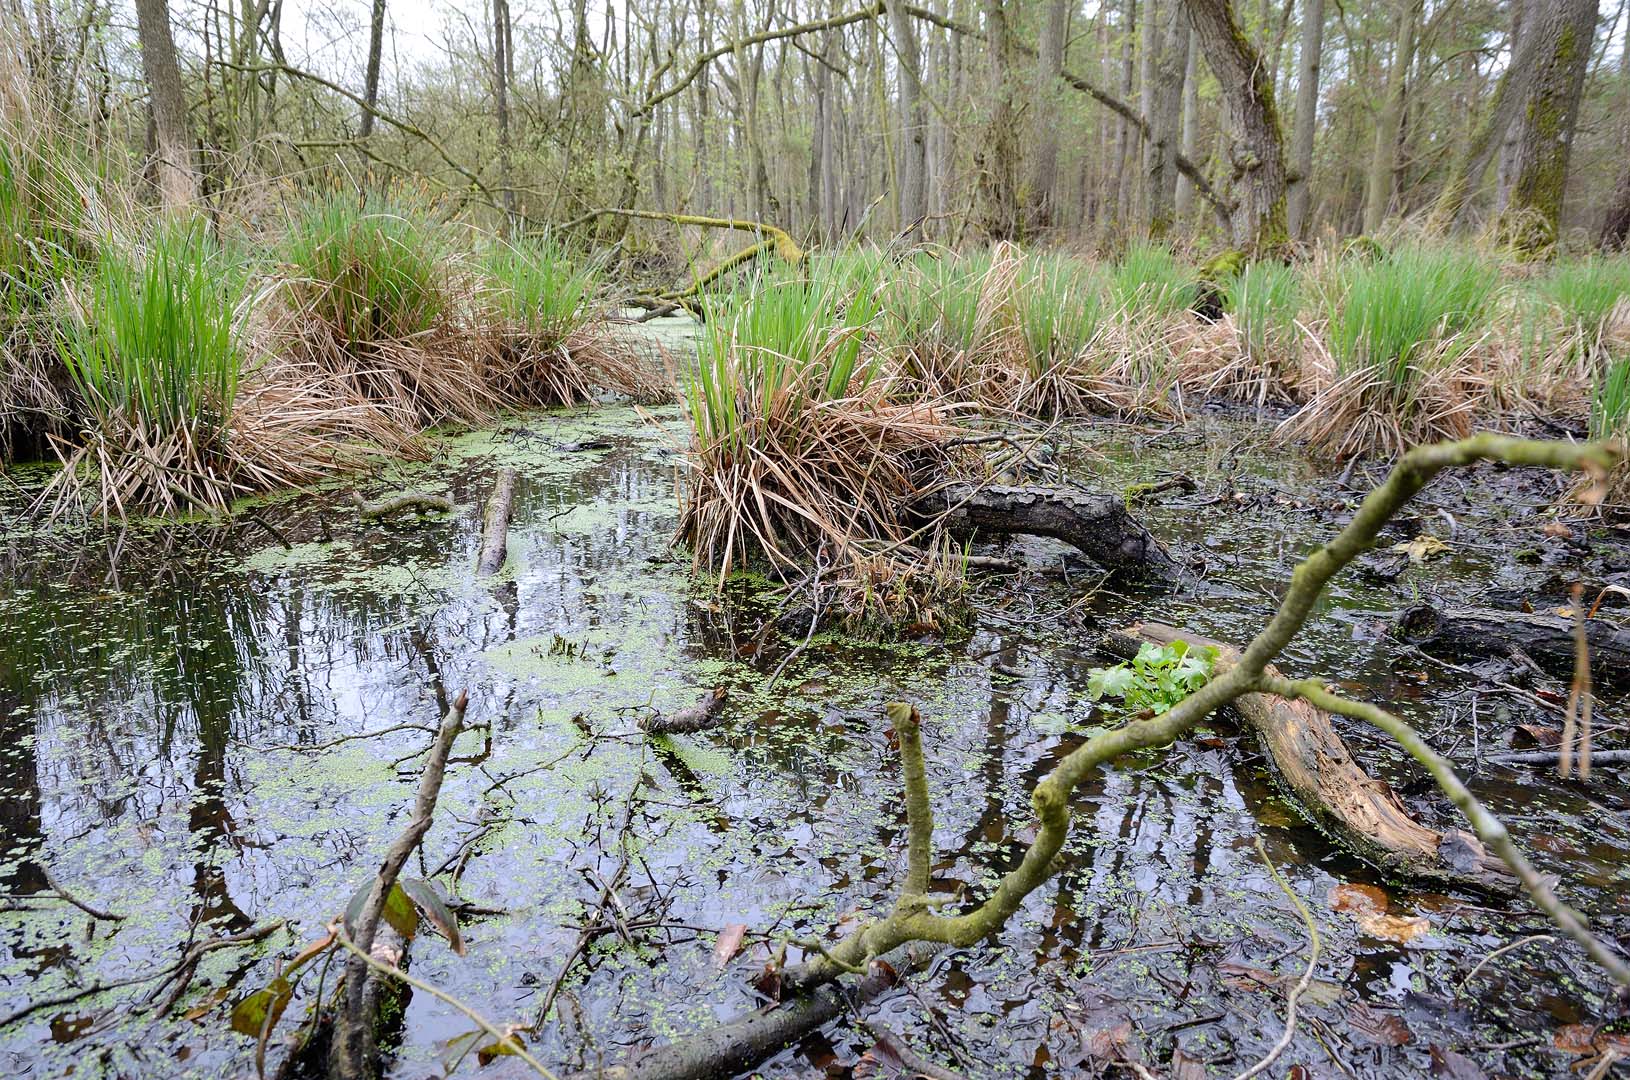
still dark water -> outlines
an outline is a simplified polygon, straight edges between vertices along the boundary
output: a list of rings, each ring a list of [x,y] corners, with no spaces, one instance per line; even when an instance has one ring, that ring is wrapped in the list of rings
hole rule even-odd
[[[538,414],[439,442],[432,461],[267,501],[227,522],[41,534],[10,511],[0,529],[0,1017],[61,998],[0,1030],[0,1075],[234,1078],[254,1074],[255,1043],[227,1028],[229,1008],[324,930],[402,828],[441,695],[469,689],[473,729],[459,739],[435,826],[410,870],[485,913],[465,916],[466,957],[427,936],[412,945],[412,971],[503,1022],[532,1023],[612,883],[623,925],[590,936],[529,1045],[559,1070],[609,1063],[755,1006],[749,978],[779,941],[816,936],[886,904],[904,869],[903,808],[882,702],[904,697],[922,708],[936,814],[936,887],[978,899],[1028,842],[1028,791],[1090,729],[1116,720],[1082,693],[1099,631],[1145,616],[1242,641],[1262,623],[1293,560],[1343,520],[1342,495],[1295,455],[1265,450],[1265,428],[1212,421],[1169,432],[1083,427],[1061,457],[1083,484],[1112,487],[1186,471],[1200,488],[1144,510],[1153,529],[1233,589],[1225,598],[1098,593],[1092,570],[981,590],[972,632],[942,640],[874,645],[818,634],[769,688],[766,683],[796,641],[758,633],[773,604],[739,583],[720,596],[668,547],[676,513],[679,414],[609,407],[575,415]],[[948,954],[871,1014],[968,1076],[1077,1075],[1100,1068],[1116,1042],[1164,1075],[1177,1053],[1227,1077],[1262,1055],[1281,1030],[1284,989],[1306,963],[1306,931],[1256,853],[1256,837],[1318,919],[1324,944],[1315,995],[1276,1076],[1419,1076],[1455,1052],[1493,1075],[1565,1075],[1581,1060],[1578,1025],[1611,1019],[1602,981],[1573,946],[1541,942],[1502,955],[1461,986],[1484,955],[1546,927],[1522,906],[1420,893],[1379,879],[1302,824],[1273,791],[1254,745],[1222,721],[1198,738],[1106,768],[1079,803],[1066,867],[993,942]],[[1450,552],[1385,583],[1351,571],[1284,665],[1393,702],[1468,768],[1512,728],[1545,715],[1402,651],[1385,633],[1387,614],[1432,591],[1549,603],[1573,556],[1537,536],[1544,485],[1452,481],[1435,486],[1397,537],[1453,531]],[[1477,788],[1610,936],[1627,929],[1630,828],[1622,774],[1605,773],[1589,788],[1486,765]],[[393,1076],[444,1076],[448,1044],[472,1028],[457,1011],[421,993],[409,1007]],[[1383,884],[1397,916],[1425,916],[1431,930],[1406,946],[1367,937],[1326,898],[1344,880]],[[480,506],[503,465],[521,470],[508,566],[495,580],[474,578]],[[715,685],[731,690],[730,724],[706,735],[652,741],[635,728],[644,708],[678,709]],[[775,1059],[766,1075],[812,1077],[853,1063],[873,1040],[844,1022]],[[79,990],[158,973],[194,944],[278,921],[287,924],[255,946],[210,952],[177,1002],[157,978],[66,1001]],[[363,523],[344,497],[354,488],[369,497],[409,488],[446,492],[455,513]],[[1375,737],[1354,731],[1355,747],[1432,822],[1453,812]],[[747,926],[743,949],[721,972],[714,940],[731,923]],[[51,895],[45,874],[78,899],[124,919],[100,922]],[[460,1074],[525,1075],[513,1059],[480,1069],[470,1057]],[[297,1025],[316,988],[311,976],[282,1024]],[[1061,551],[1035,546],[1019,553],[1056,566]],[[1608,699],[1598,725],[1625,714]]]

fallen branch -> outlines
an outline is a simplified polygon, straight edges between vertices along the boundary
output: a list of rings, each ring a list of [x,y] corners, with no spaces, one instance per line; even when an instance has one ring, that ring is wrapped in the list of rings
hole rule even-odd
[[[847,1007],[864,1005],[897,984],[901,977],[924,969],[939,949],[912,942],[868,965],[865,976],[845,987],[822,986],[805,996],[754,1011],[741,1018],[644,1052],[632,1064],[575,1074],[570,1080],[700,1080],[707,1077],[728,1077],[744,1073],[843,1014]]]
[[[462,727],[468,700],[467,692],[461,692],[450,706],[431,749],[415,799],[413,818],[389,849],[358,917],[353,938],[345,944],[354,952],[346,966],[339,1004],[336,1010],[329,1059],[329,1074],[342,1080],[370,1076],[376,1055],[375,1026],[368,1005],[379,994],[380,980],[370,977],[370,958],[387,899],[405,863],[431,827],[450,751]]]
[[[41,864],[40,869],[47,884],[59,898],[89,915],[94,919],[106,921],[124,921],[128,916],[97,908],[80,899],[70,892],[54,877],[49,869]]]
[[[1066,755],[1034,788],[1035,836],[1016,867],[1000,878],[989,896],[975,908],[949,917],[933,913],[928,899],[903,890],[887,916],[860,924],[835,946],[804,966],[796,985],[816,986],[912,940],[967,947],[1000,930],[1031,893],[1051,878],[1056,859],[1069,836],[1072,794],[1102,766],[1132,751],[1164,745],[1191,730],[1218,709],[1244,694],[1264,692],[1308,700],[1312,705],[1375,724],[1424,765],[1455,805],[1465,813],[1481,841],[1504,859],[1534,903],[1589,954],[1621,987],[1630,992],[1630,966],[1567,908],[1517,848],[1506,829],[1469,793],[1448,762],[1435,753],[1409,726],[1381,709],[1337,697],[1313,679],[1295,683],[1266,674],[1267,666],[1303,628],[1332,578],[1360,554],[1371,549],[1382,529],[1431,479],[1444,470],[1490,459],[1513,465],[1585,471],[1597,480],[1607,475],[1620,457],[1614,445],[1534,441],[1484,433],[1460,441],[1417,447],[1404,454],[1382,485],[1368,495],[1346,527],[1297,566],[1276,613],[1231,666],[1164,713],[1097,734]],[[895,720],[906,706],[890,704],[889,712]]]
[[[1423,604],[1409,608],[1399,618],[1396,631],[1405,640],[1428,651],[1472,659],[1502,656],[1517,648],[1559,678],[1574,677],[1577,645],[1573,619],[1558,615],[1483,608],[1442,608]],[[1630,683],[1630,629],[1600,618],[1584,619],[1584,631],[1590,652],[1599,660],[1595,669],[1604,683]]]
[[[1446,834],[1417,823],[1390,786],[1371,775],[1354,759],[1326,713],[1308,703],[1260,693],[1243,693],[1230,703],[1260,741],[1284,790],[1312,823],[1355,854],[1382,869],[1412,877],[1470,886],[1502,894],[1515,891],[1516,881],[1498,859],[1481,850],[1475,838],[1457,829]],[[1163,624],[1146,623],[1125,630],[1127,638],[1164,645],[1180,640],[1217,650],[1214,672],[1221,675],[1240,663],[1240,652],[1227,644]],[[1263,674],[1275,678],[1280,674],[1269,664]]]
[[[720,725],[724,719],[719,715],[727,696],[726,690],[721,687],[705,693],[696,704],[668,715],[656,714],[641,718],[638,724],[641,730],[650,735],[688,734],[706,730]]]
[[[351,502],[358,507],[359,515],[365,519],[376,519],[409,509],[421,512],[446,512],[453,510],[454,502],[443,496],[420,492],[406,492],[373,502],[365,501],[360,494],[353,492],[350,496]]]
[[[790,264],[796,265],[803,262],[805,252],[786,231],[775,226],[744,219],[732,219],[666,212],[607,207],[591,209],[564,225],[562,229],[570,229],[603,215],[662,221],[681,226],[694,226],[752,232],[770,238],[781,257]],[[748,254],[744,252],[737,257]]]
[[[1173,581],[1183,578],[1183,570],[1167,551],[1127,510],[1123,498],[1057,488],[990,486],[981,488],[967,482],[950,484],[916,497],[907,509],[923,518],[940,517],[950,531],[1047,536],[1070,544],[1116,576],[1147,577]]]
[[[506,468],[499,472],[492,495],[488,503],[483,532],[482,544],[477,567],[477,576],[489,576],[498,572],[506,558],[508,529],[512,515],[514,491],[517,479],[516,469]]]
[[[1552,750],[1537,750],[1485,754],[1481,760],[1491,763],[1509,765],[1560,766],[1563,760],[1563,752]],[[1630,765],[1630,750],[1592,750],[1590,757],[1591,767]]]
[[[860,1022],[878,1042],[872,1056],[877,1057],[891,1056],[911,1078],[925,1077],[929,1080],[964,1080],[962,1075],[921,1056],[912,1050],[903,1037],[878,1021],[865,1020]]]

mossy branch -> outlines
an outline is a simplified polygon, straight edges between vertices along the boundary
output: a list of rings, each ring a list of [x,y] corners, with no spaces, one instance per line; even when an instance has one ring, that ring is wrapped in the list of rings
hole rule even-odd
[[[753,232],[773,240],[777,253],[790,264],[795,265],[801,264],[806,254],[787,231],[775,226],[744,219],[723,218],[667,212],[606,207],[589,210],[561,227],[570,229],[603,215],[608,215],[668,222],[672,224]],[[742,252],[735,258],[743,258],[748,253]]]
[[[1265,692],[1304,697],[1316,705],[1377,724],[1426,765],[1447,794],[1468,816],[1481,839],[1509,864],[1538,906],[1595,958],[1622,987],[1630,987],[1630,968],[1589,932],[1577,915],[1563,905],[1516,848],[1504,827],[1475,800],[1450,769],[1407,725],[1379,709],[1336,698],[1315,681],[1298,683],[1264,675],[1266,667],[1304,626],[1325,586],[1342,568],[1371,546],[1390,519],[1440,471],[1483,461],[1583,472],[1598,480],[1605,477],[1619,457],[1612,443],[1582,444],[1526,440],[1484,433],[1460,441],[1414,448],[1403,456],[1385,482],[1365,499],[1349,524],[1332,540],[1315,551],[1294,570],[1290,587],[1271,621],[1245,649],[1239,662],[1159,717],[1132,722],[1093,737],[1058,763],[1033,791],[1032,804],[1039,828],[1020,865],[1003,877],[990,897],[971,911],[949,918],[928,913],[910,878],[890,914],[853,931],[825,956],[810,961],[784,979],[783,987],[806,987],[834,979],[845,970],[913,940],[968,946],[1000,930],[1031,892],[1048,880],[1069,832],[1070,800],[1078,786],[1101,765],[1132,751],[1166,744],[1192,729],[1217,709],[1245,693]],[[902,758],[909,775],[913,767],[905,750],[908,740],[902,733]],[[919,778],[908,780],[908,811],[912,786],[922,786]],[[903,705],[889,709],[896,724]]]

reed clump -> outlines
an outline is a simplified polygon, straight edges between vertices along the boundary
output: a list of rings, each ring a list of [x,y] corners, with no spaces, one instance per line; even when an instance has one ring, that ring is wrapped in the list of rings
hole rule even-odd
[[[957,460],[950,406],[920,399],[902,400],[872,338],[879,311],[878,282],[813,264],[807,275],[768,279],[709,302],[706,327],[683,389],[692,434],[686,457],[679,536],[692,548],[697,562],[724,577],[734,568],[757,562],[782,575],[803,574],[810,568],[829,582],[861,579],[867,559],[896,555],[912,533],[900,507],[912,494],[952,473]]]
[[[1327,286],[1324,341],[1329,363],[1311,373],[1315,389],[1306,405],[1282,427],[1283,435],[1305,439],[1341,458],[1376,450],[1393,456],[1421,442],[1458,438],[1469,434],[1490,385],[1490,369],[1484,361],[1498,276],[1487,260],[1467,249],[1411,245],[1384,254],[1376,260],[1346,257],[1337,264]]]
[[[495,337],[479,322],[479,307],[471,302],[480,284],[468,253],[456,245],[449,229],[412,201],[374,192],[366,195],[333,194],[310,201],[294,210],[275,249],[277,286],[270,298],[268,324],[273,346],[288,362],[304,367],[317,382],[340,385],[350,394],[394,415],[401,426],[412,431],[450,421],[477,423],[489,418],[505,401],[498,387]]]
[[[669,400],[673,395],[671,380],[626,338],[611,331],[604,320],[606,287],[595,267],[573,257],[564,247],[548,237],[510,242],[494,241],[484,249],[479,263],[486,290],[487,318],[495,329],[496,354],[491,365],[495,391],[509,402],[539,406],[572,406],[588,404],[605,391],[620,392],[642,402]]]
[[[240,260],[214,243],[198,223],[180,222],[161,226],[144,250],[104,249],[71,299],[75,311],[59,328],[56,347],[79,398],[82,416],[78,439],[60,447],[64,467],[40,497],[58,511],[71,504],[85,505],[105,517],[150,511],[168,514],[225,509],[236,494],[286,482],[299,474],[293,465],[242,453],[230,435],[243,357],[241,332],[247,274]]]

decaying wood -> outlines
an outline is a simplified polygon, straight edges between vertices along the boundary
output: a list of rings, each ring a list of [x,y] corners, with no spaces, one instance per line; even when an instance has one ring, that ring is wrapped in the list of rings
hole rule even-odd
[[[1370,775],[1354,759],[1326,713],[1305,701],[1249,692],[1234,699],[1232,706],[1257,736],[1271,759],[1278,778],[1312,822],[1350,851],[1383,869],[1408,876],[1465,885],[1501,893],[1513,892],[1518,884],[1497,856],[1486,851],[1476,837],[1457,829],[1439,832],[1414,821],[1395,792],[1384,782]],[[1220,676],[1239,661],[1240,652],[1232,646],[1167,625],[1143,622],[1123,632],[1128,638],[1165,645],[1179,639],[1218,650],[1214,673]],[[1271,665],[1266,672],[1277,678]]]
[[[718,726],[724,721],[720,713],[727,696],[726,690],[721,687],[707,692],[692,706],[668,715],[656,714],[642,718],[639,723],[640,729],[648,734],[682,734],[698,732]]]
[[[359,951],[372,955],[378,937],[380,946],[390,945],[379,932],[386,899],[406,862],[431,827],[450,751],[462,727],[468,700],[468,694],[462,691],[451,705],[434,741],[417,791],[412,820],[389,848],[351,935]],[[329,1076],[345,1080],[373,1076],[377,1053],[375,1039],[380,1006],[390,993],[379,985],[381,979],[361,956],[353,956],[346,965],[339,1003],[335,1011],[329,1055]],[[406,952],[402,949],[390,962],[397,967]]]
[[[1538,750],[1495,753],[1484,755],[1483,760],[1494,764],[1552,766],[1560,765],[1563,759],[1562,752],[1557,750]],[[1630,766],[1630,750],[1593,750],[1589,759],[1593,767],[1616,767]]]
[[[517,478],[516,470],[507,468],[500,471],[495,482],[493,493],[487,507],[481,549],[477,569],[478,576],[488,576],[498,572],[506,559],[508,529],[512,515],[514,491]]]
[[[405,510],[412,509],[420,512],[431,511],[446,512],[453,509],[453,501],[443,496],[420,492],[407,492],[372,502],[366,501],[358,493],[352,492],[349,500],[358,507],[359,516],[366,519],[376,519]]]
[[[1046,536],[1069,543],[1113,574],[1124,577],[1147,577],[1172,581],[1182,578],[1183,570],[1167,551],[1128,511],[1121,497],[1057,488],[997,486],[978,487],[970,483],[957,483],[920,495],[910,505],[911,512],[925,518],[940,516],[951,531]]]
[[[573,1075],[570,1080],[721,1080],[746,1072],[844,1013],[846,1009],[866,1004],[898,983],[901,977],[924,969],[942,947],[914,941],[871,963],[866,974],[848,986],[823,985],[798,998],[757,1010],[739,1019],[650,1050],[627,1065],[607,1067]]]
[[[1442,608],[1421,604],[1406,610],[1398,621],[1398,634],[1405,640],[1431,652],[1472,659],[1507,655],[1518,649],[1560,679],[1573,678],[1576,653],[1573,620],[1564,616],[1484,608]],[[1630,681],[1630,628],[1598,617],[1584,621],[1596,682],[1623,685]]]

